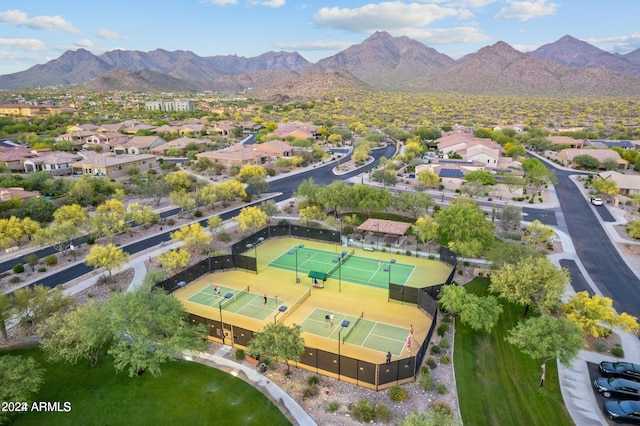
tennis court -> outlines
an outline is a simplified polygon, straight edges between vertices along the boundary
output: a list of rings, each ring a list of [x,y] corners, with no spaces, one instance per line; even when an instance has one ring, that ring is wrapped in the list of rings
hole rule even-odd
[[[219,309],[252,318],[264,320],[278,310],[286,301],[279,298],[267,297],[267,304],[264,300],[265,296],[249,292],[249,286],[242,290],[234,289],[229,287],[217,286],[218,294],[214,289],[213,285],[208,285],[198,292],[187,298],[188,301],[209,307]]]
[[[302,331],[334,340],[340,339],[342,344],[348,344],[367,348],[384,353],[389,352],[396,356],[400,356],[404,350],[410,350],[407,347],[408,329],[365,319],[363,313],[357,316],[343,314],[320,309],[314,309],[301,324]],[[333,327],[327,316],[334,314]],[[346,328],[342,326],[344,320],[350,322]]]
[[[355,256],[355,249],[336,252],[325,251],[313,248],[295,246],[272,261],[266,266],[293,271],[297,271],[299,275],[306,276],[312,271],[326,275],[333,278],[368,286],[387,289],[389,282],[405,285],[415,270],[415,266],[386,260]]]

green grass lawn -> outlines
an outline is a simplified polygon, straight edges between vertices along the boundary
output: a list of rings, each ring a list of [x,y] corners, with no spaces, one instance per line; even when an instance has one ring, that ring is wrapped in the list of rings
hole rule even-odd
[[[11,419],[14,425],[165,425],[209,425],[213,424],[236,425],[291,425],[286,417],[265,396],[248,384],[226,373],[194,362],[180,361],[165,364],[162,368],[162,375],[157,378],[148,373],[131,379],[126,373],[117,374],[111,365],[110,359],[104,356],[97,367],[91,367],[88,361],[82,361],[76,365],[46,363],[37,347],[10,352],[14,355],[32,356],[46,369],[45,382],[38,394],[32,398],[36,401],[69,401],[72,405],[72,412],[52,413],[30,413],[17,415]]]
[[[465,426],[488,425],[522,426],[541,425],[573,425],[571,418],[565,408],[559,385],[556,361],[547,362],[546,379],[543,387],[539,386],[542,360],[535,360],[525,355],[504,340],[508,331],[520,320],[524,307],[503,303],[504,311],[492,333],[476,332],[456,322],[454,358],[458,395],[462,419]],[[482,296],[487,294],[488,278],[474,280],[464,287],[470,292]]]

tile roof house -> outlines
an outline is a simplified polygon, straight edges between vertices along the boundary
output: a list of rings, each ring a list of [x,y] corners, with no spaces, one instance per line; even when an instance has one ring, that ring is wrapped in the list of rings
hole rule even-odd
[[[571,148],[584,148],[584,141],[575,139],[567,136],[550,136],[546,138],[555,146],[562,145],[567,145]]]
[[[485,164],[489,166],[496,167],[501,157],[502,150],[502,146],[492,140],[486,139],[479,139],[468,143],[466,149],[459,153],[465,160],[472,161],[477,161]]]
[[[83,158],[79,155],[61,151],[53,151],[55,152],[44,153],[43,155],[25,160],[24,163],[25,172],[31,172],[46,171],[56,175],[72,174],[71,164]]]
[[[470,142],[478,140],[479,139],[471,134],[467,133],[459,133],[455,132],[453,133],[449,133],[443,136],[436,141],[438,150],[445,154],[452,152],[456,153],[461,150],[465,150]]]
[[[6,147],[0,147],[0,163],[4,165],[9,171],[24,172],[24,162],[28,159],[37,157],[37,154],[28,147],[24,146],[12,147]]]
[[[596,158],[601,164],[608,159],[612,159],[616,161],[621,169],[627,169],[629,166],[629,162],[621,158],[618,152],[610,149],[565,149],[558,152],[557,157],[562,161],[563,165],[575,167],[578,165],[573,162],[574,158],[581,155],[587,155]]]
[[[196,155],[196,159],[206,158],[215,163],[219,163],[228,166],[235,165],[258,164],[263,164],[269,162],[269,155],[260,151],[252,145],[247,145],[237,144],[227,148],[215,151],[206,151]]]
[[[96,153],[92,151],[82,151],[77,154],[81,155],[82,159],[72,164],[71,166],[74,173],[92,176],[104,176],[115,179],[124,178],[128,177],[129,170],[134,167],[137,167],[140,173],[145,173],[152,169],[158,169],[159,163],[156,156],[149,154],[138,154],[138,155],[106,153]]]
[[[236,126],[232,123],[228,122],[221,122],[216,125],[208,129],[208,133],[217,133],[223,136],[226,136],[230,134],[234,131]]]
[[[27,191],[20,187],[12,187],[8,188],[0,188],[0,203],[4,203],[11,200],[17,198],[23,200],[41,196],[38,192],[31,191]]]
[[[290,157],[294,155],[294,148],[286,142],[276,140],[272,140],[259,144],[252,145],[254,149],[266,154],[269,156],[271,161],[275,161],[277,158],[284,157]]]
[[[113,151],[118,154],[145,154],[149,153],[151,149],[166,143],[165,140],[157,136],[133,136],[128,142],[113,147]]]
[[[150,153],[156,155],[167,155],[169,150],[178,150],[181,156],[187,154],[187,146],[191,144],[196,144],[199,150],[203,150],[207,148],[206,147],[207,140],[194,138],[182,137],[183,138],[176,139],[172,141],[169,141],[159,146],[155,147],[150,150]]]
[[[623,174],[619,172],[615,171],[606,171],[599,173],[599,176],[604,179],[612,180],[616,182],[618,188],[619,194],[632,197],[636,195],[640,194],[640,175],[633,175]]]

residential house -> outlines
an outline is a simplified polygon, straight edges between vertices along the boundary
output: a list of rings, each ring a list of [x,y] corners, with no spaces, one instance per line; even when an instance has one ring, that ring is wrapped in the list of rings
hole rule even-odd
[[[232,123],[228,122],[221,122],[216,125],[208,129],[208,133],[216,133],[223,136],[227,136],[231,134],[235,129],[236,126]]]
[[[155,147],[150,150],[150,153],[154,155],[166,155],[170,152],[176,151],[182,156],[186,155],[187,151],[187,146],[191,144],[197,145],[200,151],[204,150],[206,147],[207,140],[194,138],[182,137],[183,138],[176,139],[172,141],[169,141],[159,146]]]
[[[567,136],[550,136],[547,138],[554,146],[558,146],[562,145],[567,146],[570,148],[580,149],[584,147],[584,141],[575,139]]]
[[[72,164],[71,166],[74,173],[91,176],[105,176],[114,179],[128,178],[130,169],[136,167],[140,173],[146,173],[152,169],[158,170],[159,164],[156,156],[149,154],[140,154],[134,155],[128,154],[100,153],[96,153],[92,151],[80,151],[82,159]]]
[[[619,172],[615,171],[605,171],[598,174],[603,179],[611,180],[615,181],[618,189],[618,193],[625,196],[632,197],[636,195],[640,194],[640,175],[633,175],[623,174]]]
[[[189,123],[191,124],[186,124],[179,127],[177,132],[181,135],[188,135],[203,132],[201,131],[206,130],[206,128],[204,124],[194,123]]]
[[[460,155],[466,160],[479,162],[491,167],[497,167],[501,157],[502,150],[502,146],[492,140],[486,139],[478,139],[480,140],[475,140],[468,143],[466,149],[459,152]]]
[[[157,136],[133,136],[128,142],[113,147],[113,151],[118,154],[145,154],[149,153],[151,149],[166,143],[165,140]]]
[[[445,135],[437,140],[437,149],[445,155],[451,152],[456,153],[462,150],[466,150],[469,143],[475,141],[479,139],[469,133],[464,133],[452,132]]]
[[[121,130],[122,133],[129,134],[135,134],[139,131],[143,130],[144,131],[148,130],[149,131],[153,131],[156,127],[151,125],[145,124],[136,124],[129,127],[126,127]]]
[[[28,147],[24,146],[8,147],[1,146],[0,149],[0,164],[3,164],[7,170],[15,172],[24,172],[24,161],[31,158],[37,157],[37,154]]]
[[[0,104],[0,116],[11,116],[34,117],[43,117],[55,115],[65,111],[62,107],[57,105],[41,104],[35,105],[29,104],[15,103],[13,104]]]
[[[620,169],[627,169],[629,166],[629,162],[621,158],[618,152],[610,149],[564,149],[557,153],[557,158],[566,166],[577,167],[578,165],[573,162],[574,158],[581,155],[587,155],[595,158],[599,161],[601,166],[607,159],[612,159],[617,162]]]
[[[53,152],[44,153],[37,157],[28,159],[24,161],[25,172],[29,173],[30,172],[47,171],[54,175],[72,174],[71,164],[83,159],[80,155],[61,151],[55,151]]]
[[[228,166],[236,165],[241,166],[249,164],[266,164],[269,160],[269,155],[258,150],[256,145],[248,145],[236,144],[231,147],[215,151],[206,151],[196,155],[197,159],[207,158],[214,163],[219,163]]]
[[[25,200],[36,197],[41,195],[37,192],[31,191],[27,191],[20,187],[11,187],[9,188],[0,188],[0,203],[4,203],[17,198],[21,200]]]
[[[269,161],[274,161],[281,157],[290,157],[294,155],[294,149],[292,146],[285,142],[277,140],[272,140],[259,144],[251,145],[254,149],[265,154],[269,156]]]
[[[77,131],[65,133],[59,136],[58,140],[69,141],[76,147],[80,147],[87,142],[88,139],[94,137],[99,134],[96,131],[82,130],[81,131]]]
[[[615,147],[621,148],[625,150],[634,149],[635,145],[631,141],[627,140],[588,140],[587,145],[595,148],[602,149],[609,149]]]

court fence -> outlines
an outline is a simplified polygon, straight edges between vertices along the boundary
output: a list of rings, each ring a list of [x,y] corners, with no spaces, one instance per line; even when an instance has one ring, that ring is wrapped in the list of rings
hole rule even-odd
[[[451,284],[455,273],[457,256],[446,247],[442,247],[440,252],[442,260],[452,266],[452,270],[445,283],[435,286],[420,288],[410,288],[391,283],[389,289],[389,299],[414,304],[432,318],[426,338],[415,355],[379,364],[368,362],[336,353],[306,346],[301,358],[295,365],[313,372],[326,375],[377,391],[386,389],[394,385],[408,383],[414,381],[425,356],[437,321],[438,309],[437,295],[443,285]],[[340,241],[340,232],[290,225],[278,225],[264,228],[232,246],[232,254],[207,258],[179,273],[156,284],[170,293],[210,272],[239,268],[256,272],[256,257],[241,255],[266,238],[281,236],[312,236],[318,240],[336,242]],[[188,319],[191,324],[203,324],[207,328],[209,336],[231,346],[246,347],[257,332],[219,320],[189,314]],[[309,296],[310,292],[295,303],[300,304]],[[279,320],[286,318],[286,313]]]
[[[280,225],[268,226],[261,229],[239,241],[231,246],[231,252],[234,254],[241,254],[249,250],[266,239],[278,237],[294,237],[312,240],[335,243],[341,243],[341,235],[340,231],[330,230],[303,226],[291,224],[282,224]]]

